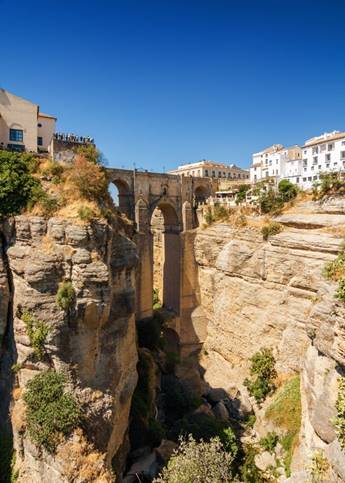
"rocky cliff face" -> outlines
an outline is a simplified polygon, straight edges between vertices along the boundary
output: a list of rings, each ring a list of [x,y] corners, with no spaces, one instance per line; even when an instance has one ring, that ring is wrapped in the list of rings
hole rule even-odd
[[[242,382],[249,374],[248,359],[262,347],[272,347],[277,362],[276,367],[281,381],[293,373],[301,372],[302,420],[299,449],[295,452],[292,467],[296,474],[290,481],[307,481],[303,472],[315,448],[323,448],[338,477],[345,479],[345,459],[341,452],[330,420],[335,414],[335,403],[337,391],[337,378],[345,366],[344,305],[333,298],[337,284],[323,279],[322,272],[325,263],[335,258],[342,243],[342,229],[345,225],[344,202],[331,200],[323,204],[305,203],[278,219],[285,227],[282,232],[264,241],[259,229],[249,225],[241,229],[220,223],[198,231],[195,242],[195,253],[199,276],[199,306],[195,311],[207,318],[207,334],[204,344],[204,354],[201,361],[206,382],[213,388],[223,388],[230,394],[238,391],[247,399],[247,391]]]
[[[121,448],[126,440],[126,436],[131,399],[137,380],[136,366],[137,358],[135,326],[135,267],[137,262],[136,247],[122,227],[95,221],[90,224],[77,224],[69,220],[59,218],[46,220],[40,217],[18,216],[12,225],[7,227],[2,237],[7,249],[3,248],[0,263],[0,334],[4,332],[8,318],[7,313],[10,296],[6,263],[13,284],[11,297],[14,337],[16,349],[15,359],[17,372],[13,406],[11,411],[17,461],[17,467],[20,471],[19,481],[52,482],[77,481],[113,481],[109,470],[113,459],[117,454],[117,462],[121,464]],[[54,457],[36,447],[29,438],[26,430],[25,407],[22,396],[27,382],[38,373],[49,368],[68,374],[72,391],[82,408],[82,429],[77,429],[64,443],[60,444]],[[28,312],[48,326],[48,335],[44,344],[45,354],[41,361],[36,359],[23,319],[23,312]],[[62,281],[71,281],[75,294],[72,306],[67,310],[61,309],[55,300],[59,285]]]

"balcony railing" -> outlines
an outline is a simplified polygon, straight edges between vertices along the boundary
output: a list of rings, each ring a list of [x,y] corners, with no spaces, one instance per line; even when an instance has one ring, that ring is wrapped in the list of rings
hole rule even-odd
[[[93,138],[89,136],[82,136],[76,135],[72,133],[61,133],[57,132],[59,133],[54,133],[54,140],[60,141],[63,142],[79,144],[94,144],[94,138]]]

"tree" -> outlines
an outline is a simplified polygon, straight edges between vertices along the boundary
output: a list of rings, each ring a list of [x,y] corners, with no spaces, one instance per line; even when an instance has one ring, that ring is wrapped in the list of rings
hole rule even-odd
[[[13,216],[19,214],[27,204],[41,194],[41,186],[39,180],[35,179],[31,174],[34,168],[35,160],[31,155],[4,151],[0,151],[0,217]]]
[[[296,186],[288,180],[287,179],[283,179],[279,182],[278,189],[282,196],[284,201],[287,201],[296,197],[297,195],[298,190]]]
[[[219,438],[214,438],[207,442],[202,441],[196,442],[191,435],[187,440],[181,439],[179,447],[174,453],[158,478],[154,480],[154,483],[229,483],[233,481],[231,469],[234,457],[231,453],[225,450]]]

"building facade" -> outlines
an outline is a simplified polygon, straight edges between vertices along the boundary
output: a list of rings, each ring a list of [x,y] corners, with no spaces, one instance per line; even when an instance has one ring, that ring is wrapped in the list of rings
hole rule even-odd
[[[21,151],[51,153],[53,136],[55,131],[56,117],[41,113],[38,105],[26,100],[0,88],[0,148]]]
[[[334,131],[329,133],[325,133],[319,136],[307,140],[302,148],[301,184],[304,188],[309,189],[313,186],[314,183],[320,181],[320,175],[324,173],[338,172],[345,170],[345,132]]]
[[[233,164],[227,165],[207,160],[203,160],[198,162],[182,165],[175,170],[171,171],[168,173],[176,175],[197,177],[224,178],[232,180],[249,179],[249,170],[240,168]]]
[[[282,145],[274,145],[258,153],[254,153],[252,158],[253,160],[250,170],[250,179],[252,183],[264,180],[268,178],[272,178],[277,182],[282,179],[287,179],[298,186],[303,189],[311,189],[315,183],[319,182],[322,174],[341,171],[345,170],[345,132],[334,131],[329,133],[325,133],[307,140],[302,147],[296,145],[285,149]]]

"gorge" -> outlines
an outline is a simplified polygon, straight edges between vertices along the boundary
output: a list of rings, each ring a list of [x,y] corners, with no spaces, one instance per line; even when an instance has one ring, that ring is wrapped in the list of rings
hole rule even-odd
[[[264,240],[261,229],[270,221],[263,216],[238,208],[225,219],[206,224],[202,202],[214,188],[211,181],[202,179],[197,186],[191,178],[181,180],[176,176],[109,170],[109,179],[119,187],[119,211],[109,220],[99,216],[86,220],[60,213],[44,216],[28,212],[4,219],[1,225],[0,293],[1,377],[1,426],[13,434],[17,480],[24,482],[138,481],[135,474],[144,468],[147,474],[139,476],[145,481],[166,462],[176,444],[172,439],[172,423],[166,413],[166,394],[177,397],[168,384],[181,388],[194,398],[181,420],[192,414],[201,414],[231,426],[242,446],[253,445],[273,431],[281,440],[271,451],[261,449],[255,455],[255,463],[261,472],[258,481],[307,482],[310,478],[309,469],[316,451],[321,451],[327,466],[325,481],[345,481],[345,458],[332,421],[337,415],[336,405],[339,381],[345,366],[344,304],[334,297],[338,284],[323,277],[323,267],[341,252],[345,225],[345,200],[341,196],[315,201],[303,196],[275,219],[282,227],[280,232]],[[52,369],[65,375],[66,387],[78,402],[82,416],[64,438],[59,437],[53,454],[33,441],[28,429],[26,389],[33,377]],[[274,357],[277,389],[260,404],[248,392],[251,358],[265,347],[271,349]],[[298,398],[293,401],[298,425],[288,445],[282,439],[292,428],[281,425],[273,410],[278,407],[277,399],[292,382]],[[138,417],[138,396],[145,378],[147,417]],[[153,288],[157,289],[164,307],[153,312]],[[70,285],[73,290],[69,299],[66,295]],[[287,411],[291,401],[287,398],[284,405]],[[159,433],[165,424],[169,433]],[[58,303],[58,293],[66,303]]]

